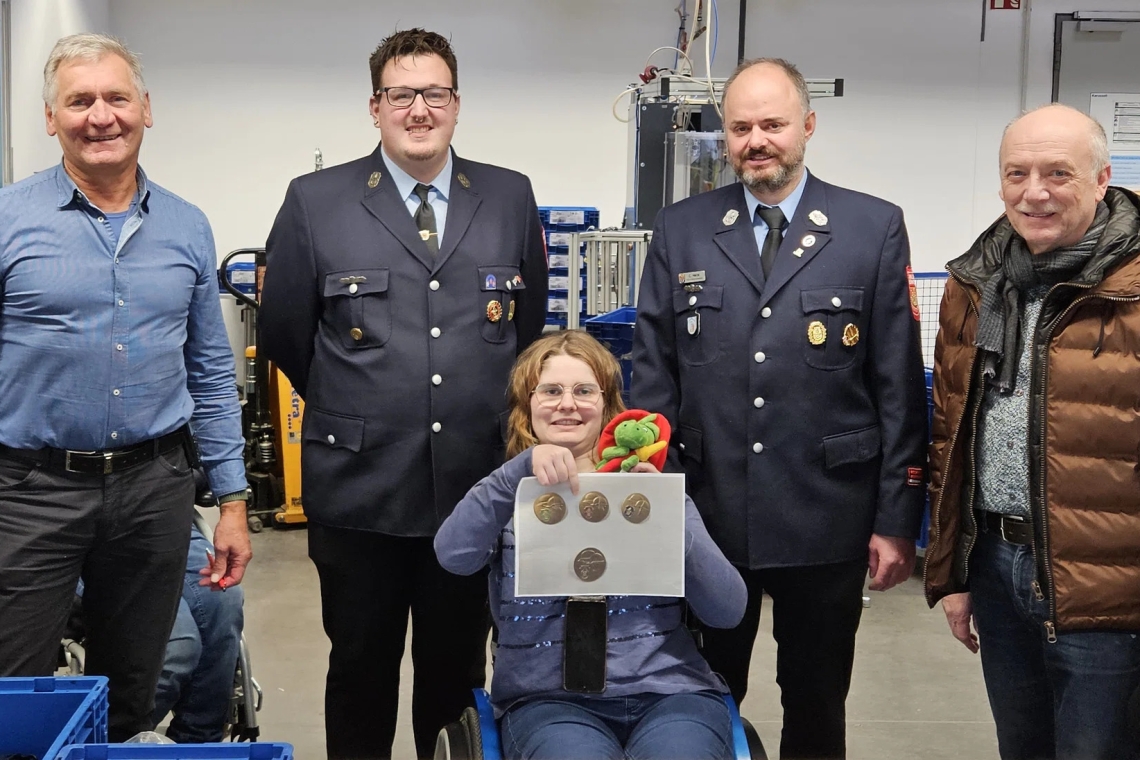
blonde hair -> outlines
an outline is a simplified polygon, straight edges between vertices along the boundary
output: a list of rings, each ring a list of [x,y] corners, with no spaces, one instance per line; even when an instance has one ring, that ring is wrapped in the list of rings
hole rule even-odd
[[[611,419],[625,410],[621,395],[623,385],[620,365],[613,355],[600,343],[586,332],[579,330],[567,330],[543,336],[528,347],[518,358],[512,370],[508,387],[508,401],[509,415],[506,457],[511,458],[537,443],[531,422],[530,396],[537,384],[544,365],[549,358],[556,355],[565,355],[582,361],[590,367],[603,393],[602,426],[606,425]]]
[[[42,94],[45,104],[54,111],[55,101],[58,95],[58,70],[62,64],[75,60],[90,62],[98,61],[108,55],[116,55],[124,60],[128,65],[135,88],[140,99],[146,95],[147,91],[139,58],[126,47],[120,40],[107,35],[92,33],[81,33],[63,37],[56,42],[44,67],[44,82]]]

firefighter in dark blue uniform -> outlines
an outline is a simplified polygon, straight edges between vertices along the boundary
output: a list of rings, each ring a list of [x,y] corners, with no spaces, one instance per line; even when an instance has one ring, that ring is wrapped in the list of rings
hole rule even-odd
[[[772,60],[744,63],[726,87],[724,109],[729,155],[742,182],[668,206],[658,216],[641,285],[633,357],[632,403],[676,421],[670,462],[687,474],[687,486],[714,539],[744,575],[750,591],[748,612],[737,630],[704,632],[704,653],[741,701],[747,688],[749,660],[758,625],[762,592],[771,595],[784,719],[780,758],[831,758],[845,755],[844,713],[865,575],[870,568],[873,589],[887,589],[911,575],[924,498],[927,417],[917,309],[909,283],[909,247],[900,209],[884,201],[828,184],[806,173],[802,156],[815,124],[804,80],[790,63]]]
[[[369,103],[383,142],[370,156],[293,180],[267,242],[268,264],[259,319],[259,349],[283,371],[306,401],[302,455],[303,504],[309,523],[309,553],[320,575],[324,626],[332,644],[326,688],[326,740],[329,758],[389,758],[396,724],[400,664],[410,609],[413,629],[413,727],[419,757],[431,757],[438,729],[460,715],[473,687],[483,685],[488,618],[486,576],[457,577],[440,569],[431,546],[434,533],[468,489],[502,462],[506,382],[515,357],[542,332],[546,308],[547,267],[541,226],[529,181],[522,174],[456,157],[449,146],[459,108],[454,55],[444,37],[411,29],[386,39],[370,59],[375,94]]]

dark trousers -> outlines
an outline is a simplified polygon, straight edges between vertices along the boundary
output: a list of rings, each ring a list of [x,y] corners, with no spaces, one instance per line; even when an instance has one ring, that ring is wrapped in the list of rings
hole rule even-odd
[[[738,704],[742,703],[747,691],[749,665],[760,617],[762,592],[772,597],[773,632],[777,645],[777,677],[784,713],[780,760],[796,760],[845,757],[845,701],[850,685],[856,633],[862,610],[862,591],[867,568],[865,559],[851,562],[817,566],[740,570],[748,589],[748,604],[742,623],[732,630],[703,628],[703,653],[714,671],[723,676]]]
[[[1037,599],[1031,586],[1037,574],[1031,547],[1006,542],[993,532],[980,532],[971,557],[970,590],[981,649],[982,670],[997,731],[999,753],[1003,760],[1128,760],[1140,756],[1140,748],[1129,727],[1129,702],[1140,684],[1140,632],[1117,630],[1089,630],[1057,633],[1055,642],[1050,643],[1043,624],[1049,619],[1047,601]]]
[[[155,688],[179,602],[186,562],[195,488],[184,452],[180,448],[151,461],[109,476],[66,473],[6,456],[0,456],[0,676],[51,676],[57,665],[61,640],[80,576],[84,581],[83,609],[87,627],[85,673],[108,676],[110,688],[109,732],[111,742],[121,742],[139,732],[152,729]]]
[[[438,566],[431,537],[396,537],[372,532],[328,527],[309,522],[309,555],[317,567],[321,585],[323,626],[331,644],[325,696],[326,747],[329,760],[390,758],[396,727],[401,663],[410,609],[413,629],[411,649],[414,670],[412,723],[418,757],[431,759],[439,730],[457,718],[472,701],[471,689],[484,686],[487,636],[490,628],[486,571],[468,577],[454,576]]]

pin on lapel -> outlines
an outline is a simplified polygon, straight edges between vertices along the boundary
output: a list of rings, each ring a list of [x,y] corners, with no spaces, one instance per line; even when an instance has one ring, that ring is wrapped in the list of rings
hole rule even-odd
[[[734,224],[737,220],[739,216],[739,212],[735,209],[731,209],[726,213],[722,219],[723,224],[727,226]]]
[[[457,174],[457,179],[460,185],[465,189],[469,189],[471,184],[469,179],[462,173]]]
[[[809,220],[814,224],[818,226],[825,226],[828,222],[828,218],[824,213],[817,209],[810,212],[808,216]]]
[[[809,248],[815,245],[816,241],[816,237],[811,234],[806,234],[801,240],[801,245],[805,248]]]
[[[794,256],[798,258],[803,256],[804,252],[805,252],[803,248],[797,248],[792,252]]]
[[[381,172],[373,172],[368,179],[367,184],[369,188],[373,188],[377,187],[382,176]]]

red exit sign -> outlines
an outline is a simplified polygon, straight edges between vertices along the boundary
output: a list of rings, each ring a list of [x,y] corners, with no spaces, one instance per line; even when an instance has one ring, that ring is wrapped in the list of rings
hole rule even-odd
[[[990,10],[1019,10],[1020,8],[1021,0],[990,0]]]

